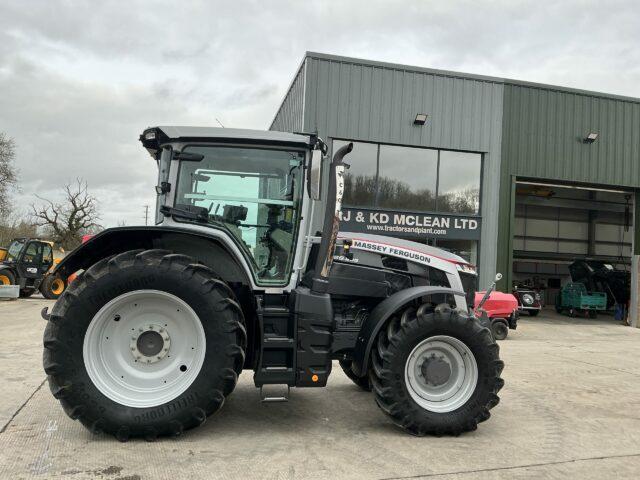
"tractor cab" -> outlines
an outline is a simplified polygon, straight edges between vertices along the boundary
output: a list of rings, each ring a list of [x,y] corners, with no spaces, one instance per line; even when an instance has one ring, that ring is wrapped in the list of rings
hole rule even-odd
[[[145,131],[141,136],[142,143],[157,161],[159,167],[157,223],[166,226],[196,226],[204,230],[221,232],[230,243],[230,247],[241,255],[249,269],[252,282],[256,287],[279,287],[294,286],[298,270],[294,266],[301,260],[297,255],[310,224],[309,195],[305,193],[307,170],[314,158],[318,163],[321,159],[313,151],[327,148],[316,136],[269,132],[213,128],[175,127],[158,127]],[[320,165],[316,165],[316,176],[319,183]]]

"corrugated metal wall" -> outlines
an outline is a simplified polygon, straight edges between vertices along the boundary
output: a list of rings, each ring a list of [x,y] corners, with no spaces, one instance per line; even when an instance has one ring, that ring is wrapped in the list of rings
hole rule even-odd
[[[303,61],[296,74],[279,108],[269,129],[277,131],[294,132],[303,132],[304,118],[305,76],[305,70],[306,62]]]
[[[372,62],[309,54],[307,61],[307,92],[305,104],[305,128],[311,131],[316,130],[327,137],[336,137],[367,141],[483,152],[494,151],[496,143],[500,144],[503,86],[495,81],[478,78],[457,77],[452,74]],[[412,124],[417,113],[427,113],[429,117],[427,124],[421,128]]]
[[[604,186],[640,188],[640,100],[541,86],[506,82],[504,88],[504,103],[500,197],[500,227],[498,237],[498,258],[497,269],[510,274],[514,231],[513,216],[514,206],[512,196],[514,178],[520,177],[584,183]],[[598,139],[592,144],[584,144],[583,139],[591,132],[599,133]],[[505,278],[510,283],[510,275]]]
[[[505,84],[503,146],[503,167],[507,168],[510,174],[539,178],[635,187],[640,185],[640,102],[636,102],[579,93],[567,92],[527,86]],[[590,131],[600,134],[594,144],[585,144],[583,140]]]

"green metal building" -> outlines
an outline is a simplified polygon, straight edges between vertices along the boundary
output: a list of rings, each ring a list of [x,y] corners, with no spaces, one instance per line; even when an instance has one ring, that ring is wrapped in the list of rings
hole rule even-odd
[[[332,146],[348,141],[355,141],[345,201],[344,229],[405,237],[455,251],[478,264],[481,286],[488,284],[498,270],[505,275],[498,288],[509,290],[518,283],[540,287],[550,304],[561,285],[569,280],[568,265],[577,258],[598,260],[632,272],[630,316],[637,323],[637,277],[639,248],[636,200],[640,183],[640,99],[539,84],[307,52],[271,125],[272,130],[316,132]]]

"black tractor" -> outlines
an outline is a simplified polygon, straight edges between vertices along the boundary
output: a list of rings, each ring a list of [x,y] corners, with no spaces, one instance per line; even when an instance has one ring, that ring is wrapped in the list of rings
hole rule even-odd
[[[156,227],[116,227],[102,232],[68,255],[54,270],[60,276],[78,275],[50,312],[42,311],[48,322],[44,336],[44,367],[52,392],[69,416],[94,431],[105,431],[124,441],[132,436],[176,435],[199,424],[223,406],[243,370],[251,370],[263,401],[281,401],[289,398],[290,387],[325,387],[335,361],[359,388],[371,390],[378,406],[397,425],[414,435],[455,434],[474,429],[498,402],[503,364],[490,331],[471,312],[477,278],[475,268],[456,255],[428,246],[394,238],[338,232],[344,182],[345,156],[353,149],[351,144],[333,153],[333,161],[323,158],[328,148],[316,135],[212,128],[158,127],[145,130],[139,138],[159,167]]]
[[[7,248],[0,249],[0,285],[18,285],[20,297],[29,297],[39,290],[45,298],[56,299],[62,294],[66,287],[66,281],[59,276],[50,274],[55,263],[52,242],[34,238],[15,238]]]

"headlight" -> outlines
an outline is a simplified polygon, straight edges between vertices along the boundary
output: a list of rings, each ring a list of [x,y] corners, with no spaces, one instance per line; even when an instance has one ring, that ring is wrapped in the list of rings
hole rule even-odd
[[[540,297],[541,298],[539,294],[537,292],[535,295],[535,299],[536,301],[540,301]]]
[[[534,301],[533,295],[526,293],[522,295],[522,300],[524,304],[528,305],[532,305]]]

